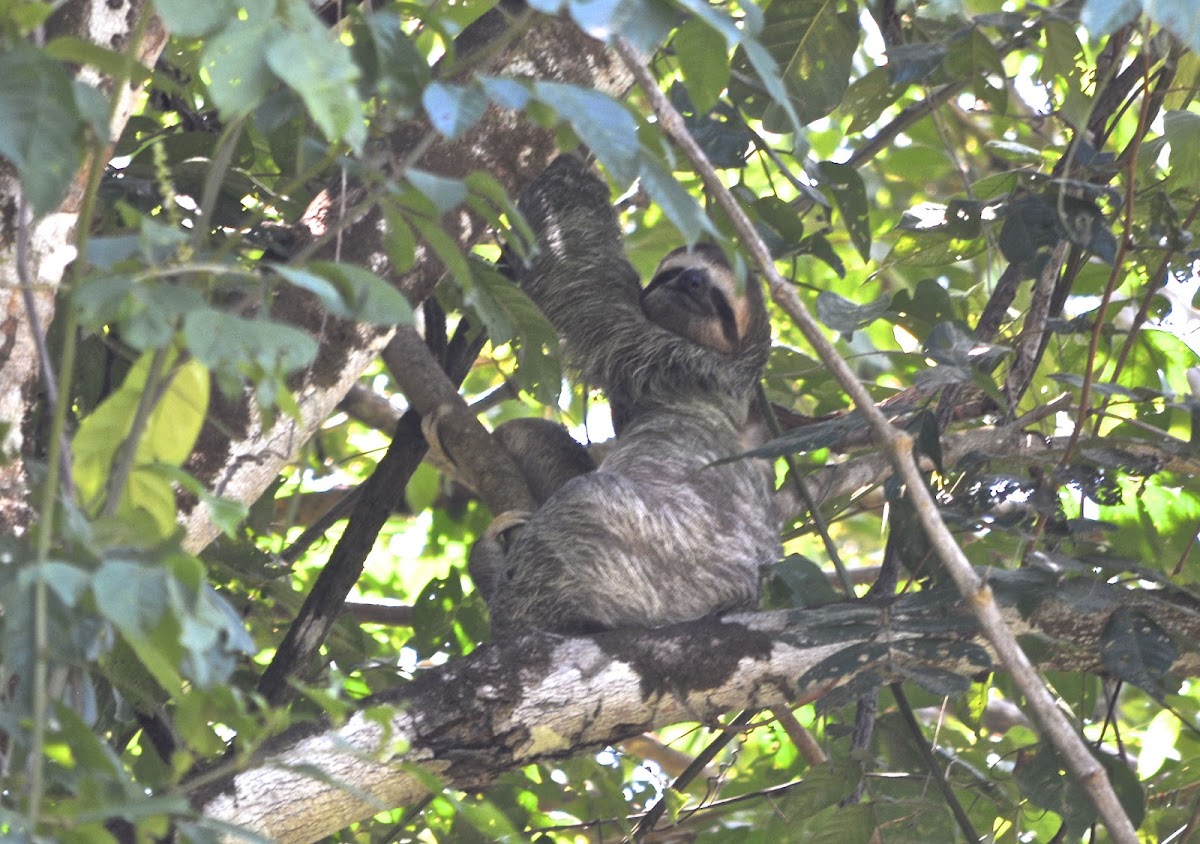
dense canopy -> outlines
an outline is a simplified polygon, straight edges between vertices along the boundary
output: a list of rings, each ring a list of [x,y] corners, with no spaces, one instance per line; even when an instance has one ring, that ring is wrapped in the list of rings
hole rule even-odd
[[[1200,14],[1192,0],[1072,0],[1052,7],[1014,0],[821,0],[324,3],[301,0],[10,0],[0,8],[0,838],[18,841],[587,841],[1188,841],[1200,827],[1200,570],[1194,546],[1200,531],[1200,251]],[[590,155],[611,185],[630,259],[645,279],[668,250],[705,239],[725,247],[770,295],[774,344],[763,384],[780,489],[786,555],[768,576],[760,611],[664,628],[490,643],[487,609],[466,572],[467,551],[497,513],[528,508],[529,485],[487,432],[520,416],[557,420],[599,455],[613,434],[605,395],[565,366],[553,327],[503,271],[530,243],[514,200],[562,151]]]

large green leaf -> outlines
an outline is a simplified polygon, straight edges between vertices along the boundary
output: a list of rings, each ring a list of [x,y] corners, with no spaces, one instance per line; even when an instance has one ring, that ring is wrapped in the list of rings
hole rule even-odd
[[[604,165],[614,180],[623,187],[631,184],[637,174],[637,122],[628,110],[606,94],[583,87],[554,82],[539,81],[534,83],[533,92],[539,100],[552,108],[564,119]]]
[[[249,319],[210,309],[191,312],[185,320],[183,334],[188,347],[198,360],[213,369],[230,369],[251,372],[257,369],[267,373],[287,374],[309,364],[317,353],[317,343],[312,337],[297,328],[267,319]]]
[[[0,140],[0,155],[12,162],[20,176],[23,191],[35,214],[43,214],[52,210],[62,198],[80,163],[83,152],[83,121],[78,111],[73,83],[61,64],[33,47],[20,43],[0,53]]]
[[[270,0],[246,0],[241,5],[242,13],[219,32],[206,40],[201,55],[201,63],[209,78],[209,92],[213,101],[227,117],[235,117],[251,113],[276,85],[276,78],[269,67],[266,48],[280,35],[278,21],[274,19]]]
[[[473,126],[483,115],[487,107],[487,98],[478,86],[453,84],[439,81],[434,81],[428,85],[422,95],[422,102],[434,128],[448,138],[457,138]]]
[[[155,0],[155,7],[169,31],[175,36],[190,37],[198,37],[210,34],[231,23],[236,19],[239,4],[234,0],[207,0],[203,3],[197,3],[190,0]]]
[[[1172,176],[1186,186],[1200,186],[1200,114],[1186,111],[1175,111],[1164,114],[1164,131],[1171,147],[1170,160]]]
[[[843,221],[860,256],[865,263],[870,257],[871,233],[869,211],[865,186],[861,177],[851,165],[825,161],[820,164],[820,170],[823,180],[822,185],[830,192],[835,203],[842,216]]]
[[[698,19],[692,19],[679,28],[672,41],[693,104],[699,113],[706,113],[713,108],[730,79],[730,69],[725,38],[718,32]]]
[[[360,73],[347,47],[314,21],[273,40],[266,49],[267,64],[276,75],[299,94],[311,116],[327,139],[343,141],[357,152],[366,140],[366,125],[357,86]]]
[[[301,268],[279,265],[274,265],[273,270],[289,282],[316,295],[329,312],[341,318],[385,325],[408,324],[412,322],[413,312],[407,300],[400,292],[376,275],[360,267],[344,263],[318,261]]]
[[[152,406],[134,453],[132,468],[122,492],[118,513],[128,515],[140,512],[150,516],[160,535],[167,536],[174,530],[176,510],[172,484],[152,469],[156,463],[179,467],[189,456],[207,412],[209,393],[209,372],[196,360],[185,361],[169,372],[169,366],[162,371],[168,378],[166,384],[147,385],[155,352],[146,352],[135,364],[120,387],[81,422],[72,443],[73,472],[81,500],[95,511],[103,502],[114,458],[129,435],[146,389],[164,388],[160,399]]]
[[[562,368],[558,353],[558,338],[553,328],[539,309],[514,282],[488,267],[473,263],[471,281],[465,292],[465,302],[472,307],[482,321],[494,345],[516,341],[519,365],[516,375],[521,385],[544,404],[555,404],[562,389]]]
[[[781,69],[779,74],[801,124],[808,124],[828,114],[840,104],[849,84],[852,62],[862,32],[856,15],[831,0],[774,0],[766,10],[765,25],[758,40]],[[778,112],[779,107],[766,100],[751,95],[742,97],[748,110],[756,116],[762,116],[776,132],[786,130],[787,123]],[[761,76],[765,76],[755,53],[747,43],[744,47],[745,55]]]

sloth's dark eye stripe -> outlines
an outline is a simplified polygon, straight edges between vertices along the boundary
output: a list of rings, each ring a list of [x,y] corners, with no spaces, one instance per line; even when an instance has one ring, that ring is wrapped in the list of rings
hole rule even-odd
[[[680,275],[684,268],[682,267],[676,267],[670,269],[664,270],[655,275],[643,291],[643,296],[647,294],[656,287],[669,282]]]
[[[709,295],[719,317],[723,335],[729,343],[731,348],[736,348],[739,340],[738,331],[735,314],[721,291],[713,289]]]

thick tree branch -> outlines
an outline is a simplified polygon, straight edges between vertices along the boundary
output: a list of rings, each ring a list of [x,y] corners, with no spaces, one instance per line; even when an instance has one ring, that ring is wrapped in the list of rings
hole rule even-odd
[[[387,452],[365,484],[355,503],[346,528],[258,684],[258,690],[273,706],[290,700],[296,690],[289,680],[303,677],[311,667],[314,657],[343,608],[345,598],[360,577],[367,557],[382,527],[402,499],[409,480],[426,453],[427,447],[421,431],[421,416],[417,408],[411,408],[401,416]],[[445,352],[444,372],[418,337],[415,341],[419,347],[412,350],[413,360],[427,358],[429,363],[427,377],[434,379],[457,398],[457,386],[467,374],[483,342],[482,335],[464,319]]]
[[[649,631],[616,631],[583,639],[534,633],[508,645],[483,647],[471,656],[422,673],[394,693],[366,702],[372,705],[335,730],[313,730],[282,735],[248,769],[203,790],[193,802],[206,817],[244,827],[281,842],[312,841],[382,809],[419,803],[427,794],[430,775],[446,787],[471,791],[486,787],[498,774],[528,764],[571,756],[682,720],[711,721],[731,709],[781,706],[790,701],[815,699],[867,671],[888,682],[904,666],[976,674],[995,660],[966,603],[945,589],[907,595],[889,602],[838,604],[809,610],[743,614]],[[994,574],[989,584],[1003,600],[1002,619],[1017,634],[1033,634],[1047,642],[1045,668],[1100,670],[1104,626],[1114,611],[1136,612],[1177,633],[1180,641],[1200,641],[1200,609],[1186,596],[1100,585],[1088,580],[1046,581],[1041,603],[1025,615],[1005,597],[1028,599],[1028,572]],[[1178,657],[1172,673],[1193,676],[1200,670],[1200,656],[1191,651]],[[380,719],[377,705],[395,706],[390,716]]]

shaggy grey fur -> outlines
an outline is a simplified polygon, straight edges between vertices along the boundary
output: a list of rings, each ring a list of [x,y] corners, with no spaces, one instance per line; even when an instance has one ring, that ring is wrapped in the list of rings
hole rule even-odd
[[[497,529],[480,540],[471,554],[471,572],[488,602],[495,631],[501,636],[531,627],[566,633],[665,625],[757,603],[762,569],[779,557],[779,517],[772,499],[773,477],[769,462],[741,460],[711,465],[761,442],[761,427],[750,407],[770,348],[770,326],[758,283],[746,282],[744,298],[736,298],[732,275],[719,250],[709,246],[669,255],[645,292],[623,252],[623,241],[606,185],[575,157],[562,156],[525,192],[518,203],[538,237],[538,254],[518,275],[521,285],[560,332],[570,361],[586,380],[607,390],[619,437],[598,470],[587,473],[567,445],[558,475],[562,479],[505,550]],[[539,447],[535,437],[502,437],[520,463]],[[540,445],[552,451],[560,437],[546,437]],[[692,338],[726,349],[720,352]]]

